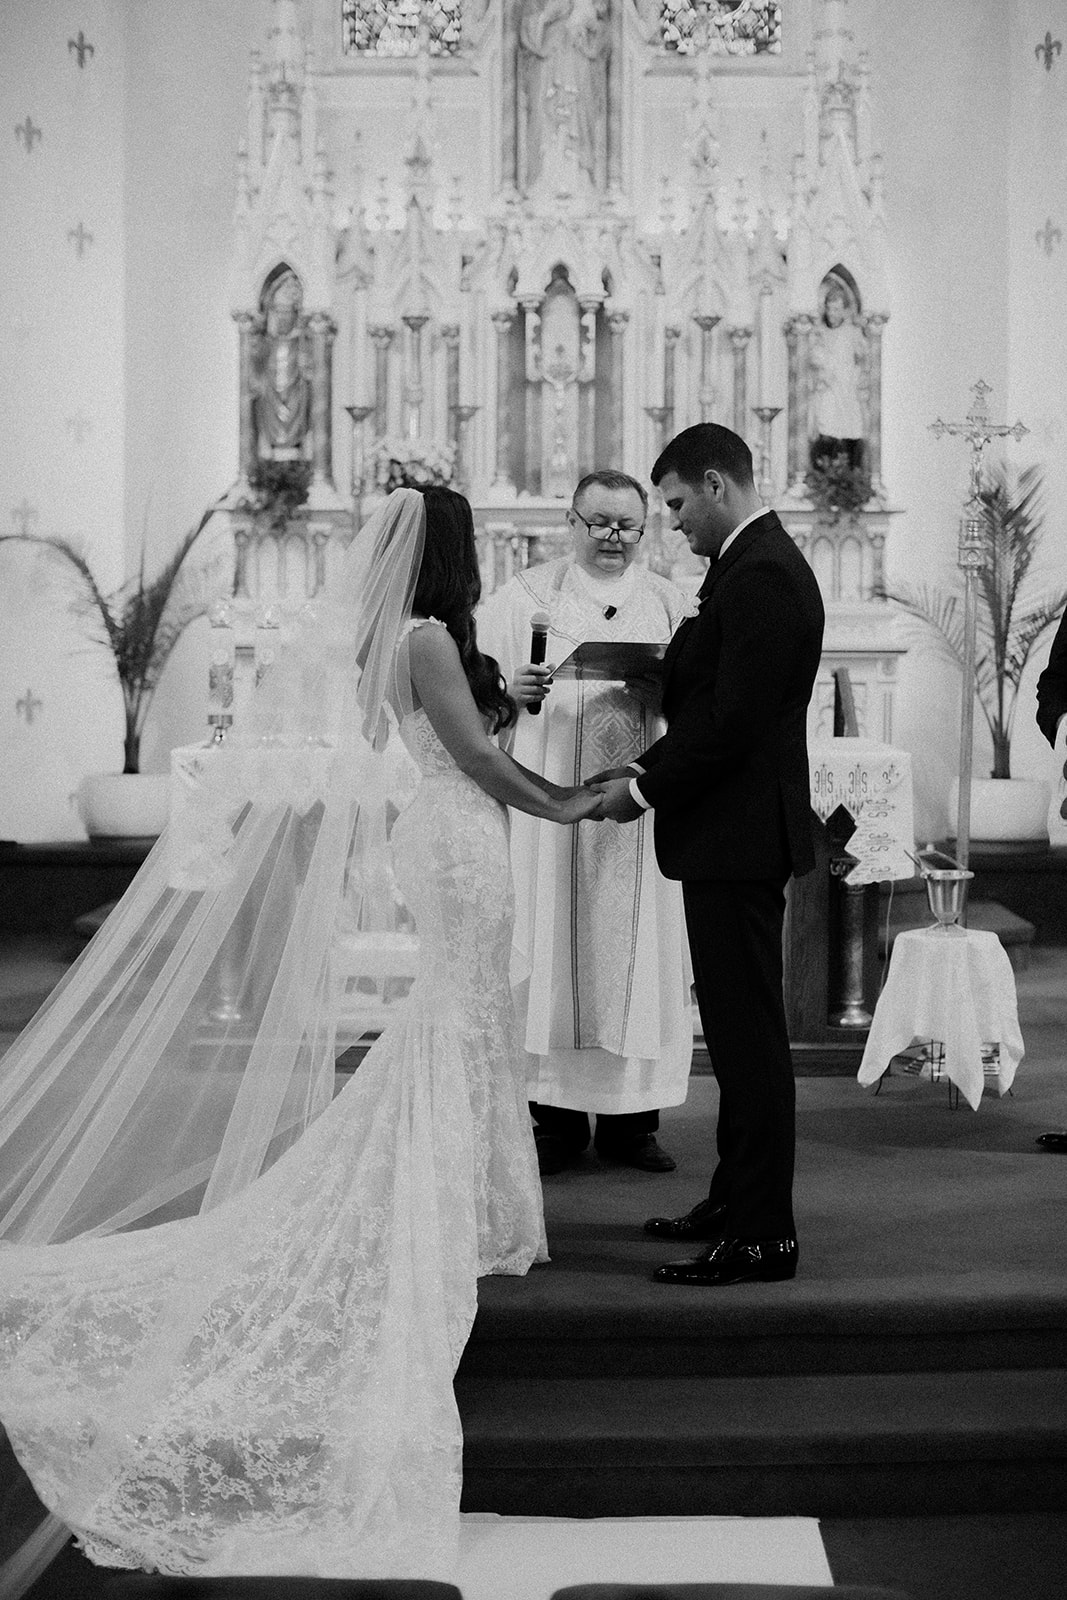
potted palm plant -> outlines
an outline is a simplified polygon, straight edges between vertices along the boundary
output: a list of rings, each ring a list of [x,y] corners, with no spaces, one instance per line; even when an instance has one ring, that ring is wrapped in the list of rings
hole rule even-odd
[[[214,596],[202,570],[185,565],[190,552],[222,501],[208,508],[153,579],[147,579],[144,550],[137,573],[110,595],[102,590],[82,549],[60,535],[0,534],[0,542],[26,542],[52,551],[76,574],[75,609],[88,618],[98,638],[110,648],[124,701],[124,760],[122,773],[89,775],[82,783],[82,803],[87,829],[95,837],[157,836],[166,821],[169,777],[140,772],[141,743],[149,709],[167,661],[187,625],[206,612]]]
[[[977,840],[1024,840],[1045,837],[1049,792],[1045,782],[1012,778],[1011,741],[1022,676],[1041,637],[1067,606],[1067,589],[1036,596],[1031,593],[1031,569],[1040,545],[1043,526],[1043,472],[1034,465],[1014,476],[1003,463],[987,468],[979,491],[984,527],[985,560],[978,579],[978,649],[975,662],[975,692],[993,743],[990,778],[972,783],[971,834]],[[926,625],[948,657],[963,667],[963,594],[903,585],[881,593]]]

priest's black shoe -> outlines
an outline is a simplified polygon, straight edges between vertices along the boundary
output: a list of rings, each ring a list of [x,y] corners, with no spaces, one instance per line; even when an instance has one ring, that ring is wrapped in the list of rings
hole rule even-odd
[[[645,1232],[656,1237],[684,1241],[696,1240],[721,1241],[724,1235],[726,1208],[724,1204],[714,1204],[705,1198],[684,1215],[676,1218],[654,1217],[647,1220],[643,1226]]]
[[[791,1238],[755,1242],[723,1240],[697,1257],[664,1264],[653,1273],[653,1281],[698,1286],[726,1286],[739,1283],[783,1281],[795,1277],[798,1258],[797,1240]]]

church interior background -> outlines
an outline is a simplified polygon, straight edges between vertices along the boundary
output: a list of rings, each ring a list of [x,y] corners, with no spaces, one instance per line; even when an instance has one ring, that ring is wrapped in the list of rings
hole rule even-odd
[[[977,379],[990,383],[993,415],[1024,418],[1031,432],[1003,455],[1046,472],[1043,586],[1062,588],[1067,560],[1065,428],[1067,66],[1053,49],[1054,9],[1035,0],[779,0],[257,0],[16,4],[5,6],[3,186],[3,454],[0,529],[77,540],[106,591],[145,559],[154,571],[210,504],[220,504],[195,553],[206,595],[236,584],[238,625],[303,602],[325,578],[358,518],[400,471],[445,473],[473,499],[486,586],[555,551],[572,485],[592,466],[618,466],[643,478],[669,435],[700,419],[726,422],[751,441],[761,489],[813,563],[829,606],[826,655],[811,722],[825,729],[835,664],[850,666],[862,731],[912,752],[918,834],[943,836],[956,754],[960,680],[876,598],[881,580],[953,585],[966,452],[929,433],[934,418],[962,416]],[[28,841],[83,837],[77,792],[86,773],[121,769],[122,707],[106,648],[93,644],[60,569],[17,541],[0,547],[0,837]],[[204,616],[187,628],[164,673],[146,734],[143,767],[165,772],[171,748],[204,736],[211,630]],[[1048,644],[1026,677],[1012,759],[1016,776],[1050,777],[1051,756],[1032,722],[1033,686]],[[855,516],[828,510],[817,490],[835,460],[868,496]],[[655,511],[646,558],[686,582],[691,558]],[[989,769],[979,729],[975,772]]]

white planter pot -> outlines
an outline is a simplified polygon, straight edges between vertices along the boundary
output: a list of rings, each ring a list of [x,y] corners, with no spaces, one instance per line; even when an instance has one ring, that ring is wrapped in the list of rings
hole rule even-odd
[[[970,837],[977,842],[1023,843],[1048,841],[1048,812],[1050,801],[1050,786],[1042,780],[1022,779],[972,779]],[[950,792],[950,829],[954,831],[958,812],[958,781],[953,781]]]
[[[162,832],[168,819],[170,782],[168,774],[98,774],[85,777],[80,790],[80,805],[87,830],[91,838],[154,838]]]

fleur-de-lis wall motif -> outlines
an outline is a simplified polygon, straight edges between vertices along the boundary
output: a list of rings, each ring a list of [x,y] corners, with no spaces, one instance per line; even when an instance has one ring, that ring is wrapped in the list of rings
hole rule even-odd
[[[27,115],[24,124],[16,125],[14,130],[16,138],[20,143],[24,144],[27,154],[32,153],[35,144],[43,139],[43,130],[34,124],[31,117]]]
[[[92,233],[85,229],[83,222],[79,220],[77,228],[68,230],[67,236],[74,246],[80,260],[83,256],[86,248],[94,242],[94,237]]]
[[[1056,246],[1062,242],[1063,235],[1061,229],[1053,224],[1052,219],[1048,217],[1043,227],[1035,232],[1035,240],[1047,256],[1051,257]]]
[[[95,54],[95,47],[86,40],[83,31],[79,30],[77,38],[68,40],[68,52],[77,54],[77,62],[79,69],[84,69],[87,58],[92,58]]]
[[[34,695],[31,688],[27,688],[25,695],[15,702],[16,714],[23,718],[28,725],[32,725],[36,712],[43,709],[43,701]]]
[[[1034,56],[1039,62],[1043,61],[1046,72],[1051,72],[1054,60],[1062,54],[1062,40],[1052,38],[1051,32],[1047,31],[1044,40],[1035,47]]]

